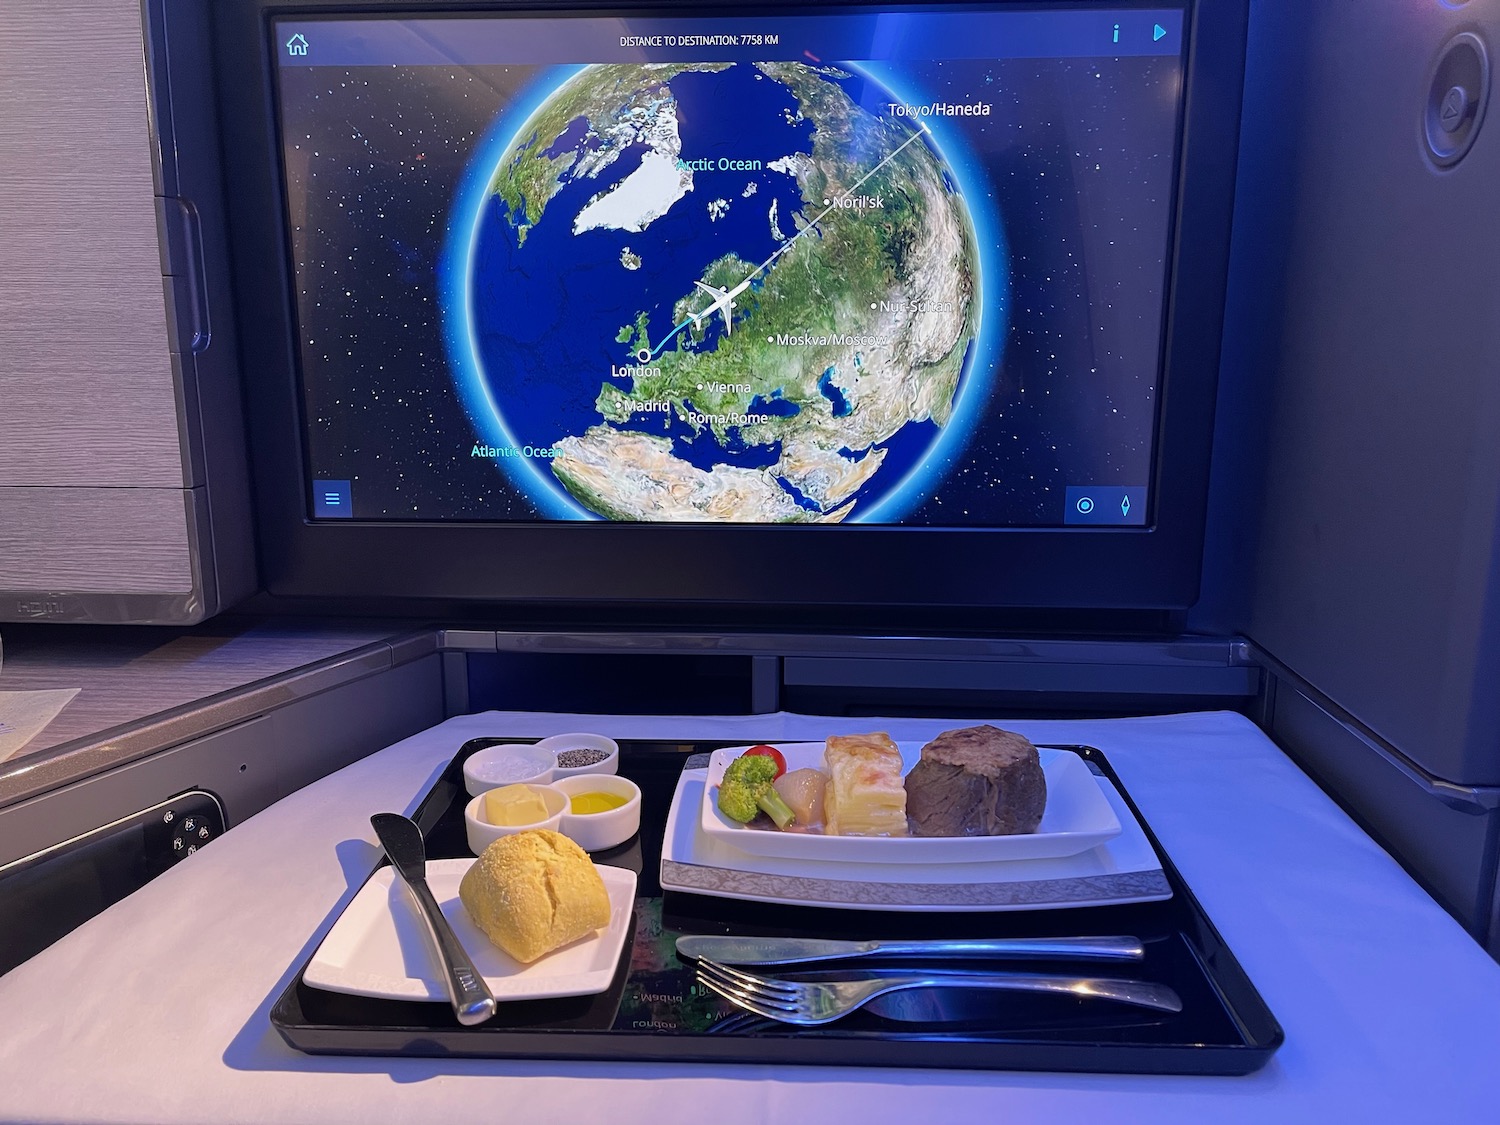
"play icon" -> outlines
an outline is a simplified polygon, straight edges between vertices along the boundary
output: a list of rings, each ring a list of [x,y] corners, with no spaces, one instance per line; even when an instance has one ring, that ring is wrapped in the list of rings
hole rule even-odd
[[[1153,41],[1158,41],[1165,37],[1167,33],[1165,29],[1159,24],[1155,24],[1153,31]]]

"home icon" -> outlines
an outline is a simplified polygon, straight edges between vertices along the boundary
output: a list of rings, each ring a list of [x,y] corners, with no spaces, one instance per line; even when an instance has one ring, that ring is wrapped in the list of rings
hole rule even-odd
[[[286,48],[290,56],[307,56],[309,43],[301,33],[296,33],[286,42]]]

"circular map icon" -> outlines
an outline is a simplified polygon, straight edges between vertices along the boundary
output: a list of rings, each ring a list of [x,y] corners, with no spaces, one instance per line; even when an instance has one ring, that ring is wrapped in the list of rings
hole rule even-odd
[[[595,65],[565,79],[517,130],[490,173],[466,255],[467,345],[480,392],[467,399],[498,467],[546,514],[639,521],[828,522],[895,519],[921,501],[949,458],[938,451],[962,411],[980,324],[980,258],[973,221],[950,168],[921,120],[876,80],[841,67],[780,63]]]

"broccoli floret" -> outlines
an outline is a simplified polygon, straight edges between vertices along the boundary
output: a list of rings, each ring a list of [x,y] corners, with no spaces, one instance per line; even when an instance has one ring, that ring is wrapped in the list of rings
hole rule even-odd
[[[762,755],[742,755],[729,764],[721,780],[718,797],[719,808],[732,819],[744,824],[754,818],[758,809],[758,798],[762,789],[770,788],[776,769],[774,761]]]
[[[753,786],[743,779],[733,780],[726,775],[719,787],[717,802],[721,811],[732,820],[742,823],[746,823],[753,819],[758,810]]]
[[[727,766],[720,784],[717,802],[720,809],[730,818],[741,823],[749,823],[759,810],[766,812],[780,828],[785,828],[796,816],[776,792],[772,784],[776,773],[776,763],[767,756],[757,755],[741,755]]]
[[[771,784],[776,774],[776,764],[773,759],[762,754],[742,754],[726,767],[724,781],[741,781],[755,785]]]

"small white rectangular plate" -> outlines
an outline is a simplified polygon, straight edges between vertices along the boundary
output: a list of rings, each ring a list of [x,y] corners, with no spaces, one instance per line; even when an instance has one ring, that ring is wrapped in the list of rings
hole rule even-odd
[[[950,837],[870,837],[826,835],[750,828],[729,819],[717,807],[717,788],[726,767],[748,747],[715,750],[710,757],[707,791],[700,814],[703,833],[722,843],[755,855],[845,863],[970,863],[1063,857],[1085,852],[1120,833],[1122,824],[1083,760],[1071,751],[1046,748],[1037,750],[1048,787],[1044,815],[1037,831],[1029,834]],[[824,743],[778,745],[785,758],[788,770],[823,767]],[[920,759],[921,744],[900,742],[904,776]]]
[[[792,905],[897,912],[978,912],[1063,909],[1157,901],[1171,898],[1172,891],[1157,854],[1115,787],[1105,778],[1094,779],[1122,823],[1122,834],[1082,854],[1061,858],[952,865],[938,864],[857,865],[752,855],[723,844],[702,831],[699,811],[708,789],[708,770],[691,769],[683,771],[668,815],[660,873],[662,889],[716,897]]]
[[[303,974],[304,983],[320,989],[381,998],[447,1001],[447,992],[409,891],[389,865],[378,869],[355,896],[324,939]],[[637,874],[630,870],[596,865],[610,898],[611,914],[609,926],[523,966],[493,944],[473,922],[459,898],[459,883],[475,858],[428,861],[426,878],[441,910],[498,1001],[523,1000],[596,994],[607,989],[616,969],[633,914]]]

